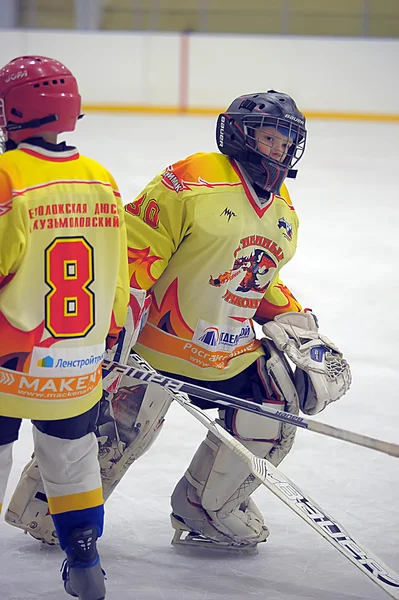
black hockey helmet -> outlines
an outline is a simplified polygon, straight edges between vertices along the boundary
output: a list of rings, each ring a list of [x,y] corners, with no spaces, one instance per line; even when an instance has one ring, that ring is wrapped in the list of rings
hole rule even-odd
[[[220,114],[217,121],[216,136],[217,146],[221,152],[240,162],[256,186],[268,192],[279,194],[283,182],[286,177],[295,177],[297,172],[293,169],[304,153],[306,141],[306,120],[304,116],[299,110],[295,102],[289,95],[269,89],[267,92],[250,94],[241,96],[234,100],[225,113]],[[270,155],[265,153],[265,145],[259,150],[259,132],[266,129],[270,136],[270,142],[266,148],[270,148]],[[280,152],[279,157],[273,149],[275,138],[285,143],[286,150]]]

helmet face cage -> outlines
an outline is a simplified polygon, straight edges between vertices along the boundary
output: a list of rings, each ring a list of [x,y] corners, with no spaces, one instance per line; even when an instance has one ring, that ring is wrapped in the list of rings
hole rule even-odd
[[[7,124],[6,117],[4,99],[0,97],[0,154],[4,153],[5,151],[5,147],[7,139],[7,135],[6,124]]]
[[[298,108],[295,102],[289,95],[273,90],[265,92],[240,96],[234,100],[225,113],[219,115],[216,128],[216,142],[219,150],[224,154],[241,163],[254,186],[258,189],[279,195],[283,183],[286,177],[295,177],[297,172],[293,168],[304,154],[307,134],[305,117]]]
[[[2,98],[0,98],[0,129],[5,129],[7,124],[5,108],[4,99]]]
[[[290,169],[295,166],[304,154],[306,142],[306,131],[304,127],[296,123],[285,118],[276,117],[269,115],[250,114],[241,117],[246,146],[253,152],[262,156],[267,156],[269,161],[281,167]]]
[[[6,152],[6,137],[2,129],[0,129],[0,154],[2,154]]]

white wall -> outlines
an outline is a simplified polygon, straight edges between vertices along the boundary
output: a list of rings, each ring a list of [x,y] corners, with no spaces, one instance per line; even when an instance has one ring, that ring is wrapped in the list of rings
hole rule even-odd
[[[273,88],[288,92],[297,100],[302,109],[308,112],[339,113],[371,113],[379,115],[399,115],[399,81],[397,74],[399,59],[399,40],[268,36],[211,35],[195,34],[189,36],[186,73],[182,59],[185,46],[178,33],[163,34],[128,32],[72,32],[58,31],[0,30],[0,65],[4,64],[16,56],[26,54],[39,54],[53,56],[66,64],[74,73],[79,81],[84,103],[91,105],[117,105],[179,108],[183,97],[187,97],[189,109],[219,109],[225,107],[236,95]]]
[[[374,39],[370,40],[305,37],[255,36],[198,36],[193,37],[191,42],[190,79],[190,98],[192,103],[202,106],[218,105],[217,99],[227,102],[238,94],[264,90],[271,87],[289,92],[305,109],[319,111],[344,111],[390,113],[399,113],[399,82],[394,74],[398,72],[399,58],[399,41]]]

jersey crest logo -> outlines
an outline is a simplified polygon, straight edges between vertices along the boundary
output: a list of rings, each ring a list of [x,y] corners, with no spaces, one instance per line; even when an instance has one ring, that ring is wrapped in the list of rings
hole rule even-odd
[[[239,257],[235,259],[232,269],[227,272],[221,274],[216,278],[210,277],[209,284],[215,287],[219,287],[224,284],[241,275],[240,281],[235,291],[242,292],[247,292],[254,291],[264,293],[269,285],[269,280],[264,286],[260,285],[259,277],[267,274],[270,269],[275,269],[277,266],[276,262],[262,249],[256,249],[249,254]]]
[[[290,241],[292,241],[293,229],[292,224],[287,221],[284,217],[281,217],[278,221],[278,227],[279,229],[283,229],[283,236]]]
[[[225,301],[238,307],[256,310],[263,296],[270,284],[279,264],[285,257],[283,249],[274,241],[261,235],[250,235],[241,239],[238,246],[234,252],[234,260],[232,268],[216,276],[211,275],[208,281],[209,285],[220,288],[227,283],[227,288],[222,297]]]

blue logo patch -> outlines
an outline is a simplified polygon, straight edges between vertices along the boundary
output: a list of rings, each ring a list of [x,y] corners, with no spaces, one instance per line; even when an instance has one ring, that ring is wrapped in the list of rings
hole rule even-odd
[[[219,333],[218,329],[213,327],[208,327],[204,332],[198,339],[205,344],[213,347],[218,345],[219,339]]]
[[[318,347],[313,347],[310,351],[310,355],[311,359],[317,362],[321,363],[326,353],[326,348],[323,346],[316,346]]]

